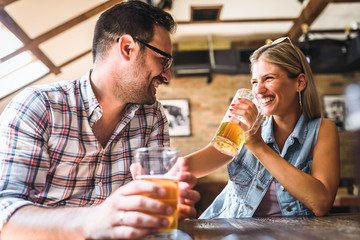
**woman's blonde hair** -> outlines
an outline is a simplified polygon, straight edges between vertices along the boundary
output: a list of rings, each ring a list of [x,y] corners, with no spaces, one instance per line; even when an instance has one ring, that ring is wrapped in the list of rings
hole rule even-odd
[[[269,44],[265,45],[256,50],[250,57],[251,65],[251,70],[254,63],[258,61],[260,58],[265,61],[279,66],[285,70],[289,78],[297,78],[299,74],[304,73],[307,80],[307,84],[305,88],[301,93],[302,110],[304,114],[308,119],[312,119],[320,117],[322,113],[320,101],[318,95],[317,89],[313,78],[313,74],[309,64],[305,56],[299,48],[295,46],[290,42],[282,42],[278,43]],[[289,40],[288,38],[283,38]]]

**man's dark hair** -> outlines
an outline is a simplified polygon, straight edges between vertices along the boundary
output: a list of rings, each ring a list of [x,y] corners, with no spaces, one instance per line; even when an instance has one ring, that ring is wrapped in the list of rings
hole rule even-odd
[[[157,24],[163,27],[172,34],[175,30],[176,25],[171,15],[159,8],[154,7],[141,1],[126,1],[118,4],[102,13],[97,21],[95,26],[92,50],[93,60],[95,63],[95,59],[105,56],[109,48],[117,39],[123,35],[128,34],[141,40],[147,43],[152,40],[154,32],[154,24]]]

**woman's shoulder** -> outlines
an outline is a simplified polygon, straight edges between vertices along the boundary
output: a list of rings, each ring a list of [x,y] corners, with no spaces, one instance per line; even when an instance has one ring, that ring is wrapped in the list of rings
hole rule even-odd
[[[337,129],[336,124],[331,120],[327,118],[321,118],[321,123],[320,127],[323,128],[333,128]]]
[[[319,136],[324,137],[334,137],[334,135],[338,135],[338,130],[336,125],[332,120],[325,118],[321,118],[321,122],[319,132]]]
[[[328,129],[332,129],[333,128],[337,129],[337,128],[334,122],[331,120],[327,118],[318,117],[320,118],[316,118],[308,120],[307,119],[309,125],[310,124],[319,126],[320,130],[322,128]]]

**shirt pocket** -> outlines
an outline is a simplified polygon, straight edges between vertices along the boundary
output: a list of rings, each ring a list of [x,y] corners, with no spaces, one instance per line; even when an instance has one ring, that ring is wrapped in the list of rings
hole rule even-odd
[[[234,184],[233,185],[234,189],[238,192],[242,192],[249,188],[251,182],[254,176],[254,175],[250,169],[244,164],[235,164],[235,163],[229,165],[229,178]]]

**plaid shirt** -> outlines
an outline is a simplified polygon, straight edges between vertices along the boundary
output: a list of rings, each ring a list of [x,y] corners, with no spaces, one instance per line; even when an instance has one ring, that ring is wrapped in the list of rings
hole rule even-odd
[[[31,204],[44,207],[67,206],[88,206],[100,203],[106,199],[112,192],[131,180],[129,168],[133,158],[132,151],[137,148],[147,146],[169,146],[168,124],[161,106],[157,101],[154,105],[144,105],[128,104],[124,115],[104,149],[92,131],[92,127],[102,115],[102,110],[92,90],[89,78],[89,72],[80,79],[70,82],[60,82],[40,87],[26,89],[11,101],[0,117],[0,230],[11,215],[20,207]]]

